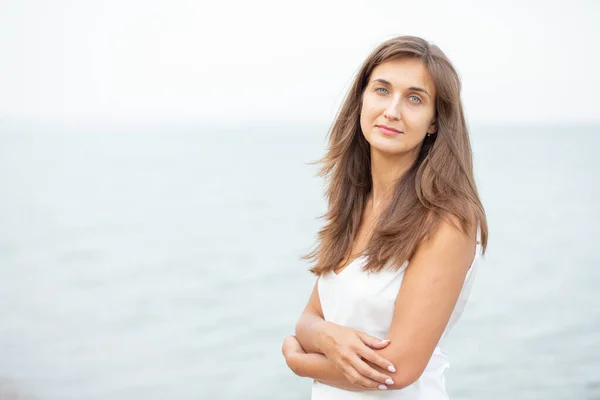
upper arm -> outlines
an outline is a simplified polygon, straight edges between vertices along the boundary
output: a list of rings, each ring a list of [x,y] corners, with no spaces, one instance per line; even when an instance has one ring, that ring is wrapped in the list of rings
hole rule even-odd
[[[469,268],[475,255],[476,243],[476,234],[475,229],[467,234],[443,219],[430,238],[419,245],[406,270],[400,290],[397,296],[391,326],[386,338],[392,342],[384,349],[377,351],[383,356],[399,367],[394,380],[399,388],[410,384],[420,377],[431,357],[449,320],[455,306]]]
[[[318,336],[316,327],[320,324],[324,322],[324,318],[318,291],[318,278],[305,308],[297,322],[295,328],[295,333],[298,340],[306,352],[311,353],[316,353],[320,352],[318,341]]]
[[[318,315],[323,318],[323,313],[320,300],[318,291],[318,287],[319,279],[317,278],[311,294],[308,301],[303,313],[310,312]]]

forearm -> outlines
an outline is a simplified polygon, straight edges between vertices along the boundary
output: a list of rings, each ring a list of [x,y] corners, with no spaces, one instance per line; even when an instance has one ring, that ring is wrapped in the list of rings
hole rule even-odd
[[[323,354],[322,345],[324,329],[329,323],[320,316],[314,313],[305,312],[301,316],[297,323],[295,332],[296,336],[306,353],[319,353]]]
[[[353,391],[357,391],[368,390],[360,386],[349,383],[339,370],[322,354],[310,353],[303,354],[299,353],[288,356],[288,365],[296,375],[303,377],[308,377],[327,384],[333,386],[343,389]]]

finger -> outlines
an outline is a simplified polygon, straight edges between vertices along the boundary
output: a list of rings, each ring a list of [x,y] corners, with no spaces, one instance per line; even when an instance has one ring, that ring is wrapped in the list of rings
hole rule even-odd
[[[382,340],[375,337],[369,335],[363,332],[359,332],[359,336],[363,342],[363,343],[372,348],[376,349],[380,349],[384,348],[389,345],[390,341],[388,340]]]
[[[352,367],[363,376],[370,379],[370,380],[378,382],[378,384],[393,385],[394,383],[391,377],[378,371],[365,362],[359,357],[355,357],[357,358],[353,360]]]
[[[370,348],[366,347],[366,348],[361,349],[357,352],[361,357],[375,365],[383,369],[391,372],[395,372],[396,370],[394,366],[391,362],[380,355]]]
[[[384,390],[388,387],[374,380],[368,378],[362,375],[355,369],[350,365],[346,365],[345,369],[344,374],[348,382],[361,387],[365,389],[377,389]]]

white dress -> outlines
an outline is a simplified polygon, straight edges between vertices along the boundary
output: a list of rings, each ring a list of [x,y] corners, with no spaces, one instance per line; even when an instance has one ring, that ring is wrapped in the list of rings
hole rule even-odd
[[[366,261],[366,257],[359,257],[352,262],[337,275],[332,272],[322,275],[318,281],[318,291],[325,320],[366,332],[368,334],[383,339],[389,330],[394,310],[395,300],[401,285],[408,262],[404,263],[398,271],[385,269],[377,273],[368,273],[361,271]],[[439,349],[444,338],[459,318],[465,308],[475,275],[477,262],[482,252],[478,233],[477,247],[473,262],[467,273],[464,284],[448,324],[429,362],[420,378],[410,386],[400,390],[354,392],[341,389],[314,380],[311,400],[334,400],[395,399],[422,400],[437,400],[448,399],[445,384],[444,372],[449,366],[448,357]]]

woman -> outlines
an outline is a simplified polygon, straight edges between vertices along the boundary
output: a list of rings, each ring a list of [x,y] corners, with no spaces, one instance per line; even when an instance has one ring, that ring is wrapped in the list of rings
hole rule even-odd
[[[317,248],[305,257],[317,262],[311,270],[318,278],[309,301],[296,326],[296,335],[285,338],[282,350],[288,365],[297,375],[314,378],[312,399],[364,399],[368,398],[447,399],[444,371],[450,364],[440,348],[443,338],[463,311],[474,276],[476,261],[487,245],[487,222],[474,181],[470,143],[460,97],[460,80],[451,63],[438,47],[416,37],[402,36],[383,42],[364,62],[330,132],[328,151],[323,160],[322,176],[327,177],[328,221],[319,234]]]

